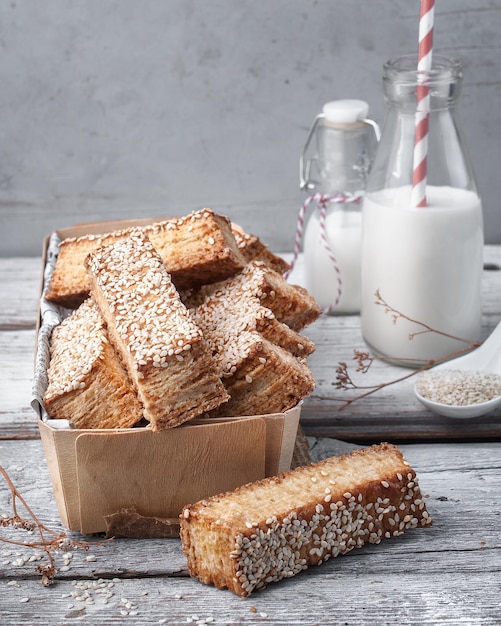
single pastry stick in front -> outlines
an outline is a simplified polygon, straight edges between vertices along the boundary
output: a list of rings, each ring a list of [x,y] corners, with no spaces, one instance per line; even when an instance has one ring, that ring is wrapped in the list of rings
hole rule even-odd
[[[381,444],[290,471],[184,507],[180,517],[182,547],[187,558],[190,575],[205,583],[228,589],[241,596],[248,596],[256,589],[295,575],[309,567],[368,543],[378,544],[382,539],[400,535],[407,529],[428,526],[431,522],[414,472],[394,445]]]
[[[125,364],[143,406],[144,416],[155,430],[171,428],[213,409],[227,400],[228,396],[220,379],[213,359],[201,331],[192,320],[187,309],[183,305],[159,254],[146,236],[142,232],[95,251],[88,256],[85,263],[90,279],[93,296],[107,325],[110,338]]]

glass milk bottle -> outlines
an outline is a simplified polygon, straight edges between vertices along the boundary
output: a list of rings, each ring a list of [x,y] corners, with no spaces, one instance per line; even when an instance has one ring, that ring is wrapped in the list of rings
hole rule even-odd
[[[418,76],[416,57],[409,56],[390,61],[384,65],[383,84],[387,114],[373,167],[368,182],[362,213],[362,291],[361,320],[364,339],[374,352],[407,366],[416,366],[431,359],[441,359],[481,338],[481,282],[483,251],[483,224],[481,203],[456,117],[462,74],[460,62],[434,55],[432,67],[424,79]],[[427,154],[426,205],[418,208],[412,195],[413,157],[415,142],[418,77],[429,88],[429,124]]]
[[[343,314],[360,312],[361,198],[375,151],[379,130],[375,122],[367,119],[369,105],[365,101],[344,99],[326,103],[321,114],[317,116],[310,130],[300,161],[300,183],[302,189],[313,189],[322,195],[323,201],[311,215],[304,233],[303,246],[305,270],[305,285],[326,313]],[[313,156],[307,157],[308,150]]]

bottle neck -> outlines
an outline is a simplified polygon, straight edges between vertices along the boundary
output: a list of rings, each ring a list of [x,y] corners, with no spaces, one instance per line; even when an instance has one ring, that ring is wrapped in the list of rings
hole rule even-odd
[[[455,114],[459,96],[462,76],[461,67],[458,62],[434,55],[434,66],[425,76],[416,70],[417,64],[415,57],[402,57],[385,64],[383,79],[384,93],[387,104],[387,112],[382,134],[367,185],[367,192],[413,185],[413,174],[415,170],[415,155],[417,122],[422,115],[416,115],[418,108],[424,106],[423,101],[418,105],[418,86],[425,85],[428,89],[426,108],[427,130],[425,135],[426,153],[426,185],[476,190],[474,175],[464,143],[460,126]]]
[[[427,108],[430,112],[435,111],[452,110],[459,100],[462,81],[462,72],[460,63],[456,60],[437,55],[433,56],[433,64],[431,70],[424,72],[417,71],[417,60],[415,56],[409,55],[389,61],[384,65],[383,74],[383,90],[387,105],[401,111],[410,113],[416,110],[418,99],[418,88],[423,85],[427,90],[428,97]]]

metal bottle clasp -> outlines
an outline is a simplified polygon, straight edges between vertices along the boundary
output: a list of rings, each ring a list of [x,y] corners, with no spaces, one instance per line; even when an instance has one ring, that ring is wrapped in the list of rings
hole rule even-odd
[[[319,182],[311,178],[312,163],[319,161],[318,156],[312,156],[308,158],[306,156],[312,138],[320,121],[326,118],[325,114],[321,113],[316,116],[310,128],[302,151],[300,155],[299,164],[299,168],[300,190],[310,190],[318,187]],[[366,118],[358,121],[368,125],[372,128],[376,141],[379,142],[381,135],[380,127],[373,119]]]

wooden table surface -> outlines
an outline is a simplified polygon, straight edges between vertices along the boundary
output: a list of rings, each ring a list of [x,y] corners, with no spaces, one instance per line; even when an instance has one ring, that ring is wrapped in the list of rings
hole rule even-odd
[[[33,549],[0,542],[0,624],[9,624],[285,624],[501,624],[501,413],[478,420],[455,421],[438,418],[425,410],[412,396],[412,380],[388,388],[339,412],[333,383],[337,362],[350,360],[354,348],[363,348],[358,316],[324,317],[307,330],[318,349],[309,362],[318,384],[315,393],[305,401],[301,420],[314,461],[364,444],[384,440],[397,442],[417,473],[434,523],[430,528],[409,531],[400,537],[354,551],[243,599],[189,578],[179,539],[120,539],[92,547],[89,552],[76,550],[68,563],[60,553],[56,558],[59,571],[54,586],[43,587],[35,570],[37,555]],[[38,287],[41,270],[39,258],[0,258],[1,305],[0,310],[0,462],[37,516],[53,530],[64,531],[59,520],[34,414],[30,406]],[[485,270],[484,293],[484,336],[501,320],[501,248],[486,247],[486,260],[493,269]],[[393,379],[403,370],[377,362],[371,374],[371,384]],[[0,515],[11,512],[10,492],[5,482],[0,481]],[[73,539],[97,539],[69,533]],[[20,532],[19,538],[30,541],[32,536]],[[0,537],[6,537],[9,530],[0,528]]]

